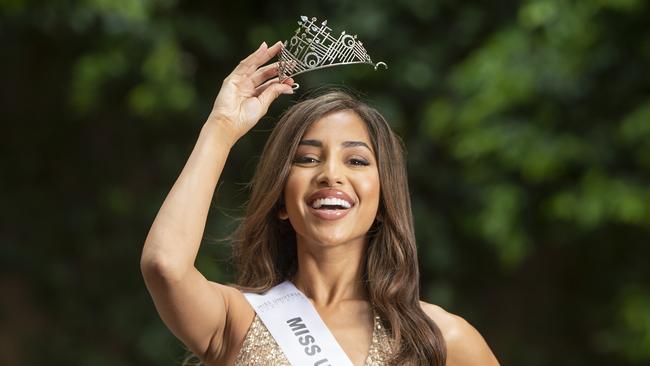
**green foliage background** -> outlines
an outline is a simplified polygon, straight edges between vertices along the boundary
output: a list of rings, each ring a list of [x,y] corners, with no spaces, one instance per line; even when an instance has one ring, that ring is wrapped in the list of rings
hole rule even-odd
[[[351,66],[299,76],[303,90],[327,84],[346,85],[362,92],[390,121],[407,145],[411,188],[420,254],[424,298],[466,318],[479,329],[504,365],[650,365],[650,5],[644,0],[600,0],[454,1],[446,0],[235,2],[158,0],[0,1],[1,138],[0,219],[0,365],[179,365],[184,350],[161,322],[146,291],[139,270],[139,253],[151,222],[189,154],[222,80],[238,61],[264,41],[284,40],[294,32],[299,14],[327,19],[334,30],[357,33],[375,61],[387,61],[389,70],[375,72],[368,66]],[[197,266],[213,281],[232,279],[227,247],[216,240],[231,231],[247,195],[243,185],[250,178],[261,147],[279,114],[298,97],[283,96],[256,128],[234,146],[214,202]]]

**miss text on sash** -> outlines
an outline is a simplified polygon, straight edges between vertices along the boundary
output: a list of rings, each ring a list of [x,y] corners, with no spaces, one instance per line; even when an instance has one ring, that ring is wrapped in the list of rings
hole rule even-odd
[[[286,321],[289,326],[294,334],[294,336],[298,337],[298,342],[303,346],[305,346],[304,351],[308,356],[315,356],[316,354],[321,352],[321,348],[315,342],[315,338],[311,335],[309,330],[300,317],[296,317]],[[314,364],[314,366],[331,366],[328,362],[327,358],[318,360]]]

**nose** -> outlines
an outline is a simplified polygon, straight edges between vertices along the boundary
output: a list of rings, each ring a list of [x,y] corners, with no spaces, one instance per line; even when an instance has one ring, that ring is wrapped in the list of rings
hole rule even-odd
[[[322,168],[318,174],[317,181],[319,185],[325,185],[331,187],[337,185],[343,184],[342,168],[338,162],[334,159],[328,159],[325,164],[321,164]]]

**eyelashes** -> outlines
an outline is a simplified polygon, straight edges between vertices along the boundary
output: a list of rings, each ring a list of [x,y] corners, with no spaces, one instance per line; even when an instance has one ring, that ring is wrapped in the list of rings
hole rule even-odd
[[[360,159],[350,159],[350,162],[354,162],[353,166],[354,165],[363,166],[369,166],[370,164],[370,163],[364,160]]]
[[[314,158],[305,156],[296,157],[293,161],[294,164],[309,164],[316,163],[320,162],[320,161]],[[348,160],[349,161],[347,162],[354,166],[369,166],[370,164],[369,162],[363,159],[353,158],[352,158]]]
[[[316,159],[309,157],[298,157],[293,160],[293,163],[302,164],[307,164],[311,163],[318,162]]]

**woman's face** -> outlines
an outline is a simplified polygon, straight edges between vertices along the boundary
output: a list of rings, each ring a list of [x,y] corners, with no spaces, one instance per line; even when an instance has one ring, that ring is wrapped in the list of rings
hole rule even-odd
[[[380,196],[380,182],[375,156],[365,123],[355,112],[348,110],[331,113],[311,125],[301,140],[295,155],[284,191],[284,195],[286,211],[279,213],[282,219],[288,218],[296,233],[298,241],[321,246],[333,246],[354,241],[365,242],[365,236],[376,217]]]

